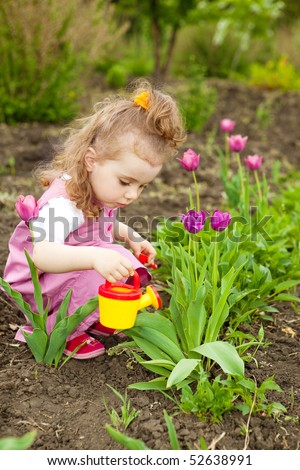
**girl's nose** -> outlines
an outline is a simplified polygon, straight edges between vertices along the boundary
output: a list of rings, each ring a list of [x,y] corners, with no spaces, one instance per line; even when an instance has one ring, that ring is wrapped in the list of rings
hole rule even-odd
[[[129,187],[131,188],[128,188],[125,195],[126,199],[130,200],[134,200],[137,199],[138,195],[139,195],[138,190],[138,189],[134,187]]]

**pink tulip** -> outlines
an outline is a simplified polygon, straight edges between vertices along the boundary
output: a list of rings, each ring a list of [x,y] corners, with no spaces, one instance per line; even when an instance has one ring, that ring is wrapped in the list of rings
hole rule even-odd
[[[223,132],[232,132],[236,124],[236,122],[230,119],[224,118],[226,119],[222,119],[220,123],[220,127]]]
[[[200,161],[200,154],[196,154],[192,149],[188,149],[187,151],[183,153],[183,155],[182,159],[177,159],[185,170],[189,171],[194,171],[198,168]]]
[[[211,220],[211,225],[212,229],[219,232],[225,230],[231,222],[232,218],[229,212],[223,212],[219,210],[215,210],[212,215]]]
[[[248,157],[244,159],[244,160],[246,164],[250,170],[257,170],[261,166],[263,159],[263,157],[258,155],[249,155]]]
[[[26,196],[20,195],[15,205],[16,210],[20,217],[20,218],[26,222],[28,222],[33,219],[37,218],[39,213],[39,209],[37,203],[37,202],[33,196],[31,195]]]
[[[243,151],[246,145],[248,138],[247,136],[243,137],[240,135],[233,135],[229,137],[228,136],[228,141],[230,149],[233,152],[239,153],[239,152]]]

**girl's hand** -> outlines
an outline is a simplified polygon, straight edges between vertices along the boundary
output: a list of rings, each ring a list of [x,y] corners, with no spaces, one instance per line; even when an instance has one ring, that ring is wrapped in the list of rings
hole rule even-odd
[[[139,258],[140,253],[143,253],[148,256],[148,260],[146,264],[147,267],[153,263],[154,263],[155,258],[156,254],[156,251],[149,241],[143,239],[142,241],[135,241],[137,242],[130,240],[128,241],[129,245],[133,252],[136,257]]]
[[[96,254],[93,260],[93,268],[100,274],[108,281],[112,283],[119,281],[123,278],[131,276],[134,274],[133,264],[125,257],[116,251],[109,249],[97,249],[96,247],[95,254]]]

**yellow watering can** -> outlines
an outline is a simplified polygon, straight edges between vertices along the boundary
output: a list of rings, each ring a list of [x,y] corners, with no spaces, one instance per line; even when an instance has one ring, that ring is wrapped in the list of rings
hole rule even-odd
[[[134,270],[134,285],[118,282],[113,284],[107,281],[105,284],[100,286],[98,292],[99,304],[99,308],[101,319],[101,324],[107,327],[115,329],[128,329],[134,326],[138,310],[151,306],[157,309],[161,308],[162,302],[156,289],[154,286],[150,285],[146,287],[146,293],[142,294],[140,287],[140,279],[138,273]]]

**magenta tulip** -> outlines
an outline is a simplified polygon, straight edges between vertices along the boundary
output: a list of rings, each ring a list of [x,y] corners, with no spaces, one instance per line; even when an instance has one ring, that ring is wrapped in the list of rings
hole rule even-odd
[[[249,155],[248,157],[244,159],[245,162],[249,169],[253,171],[259,169],[262,163],[263,159],[263,157],[258,155]]]
[[[248,138],[247,136],[243,137],[240,135],[233,135],[229,137],[228,136],[228,141],[230,149],[233,152],[239,153],[239,152],[243,151],[246,145]]]
[[[212,215],[211,220],[211,225],[212,229],[219,232],[225,230],[231,222],[232,218],[229,212],[223,212],[219,210],[215,210]]]
[[[38,217],[39,212],[39,208],[38,207],[37,202],[33,196],[31,195],[26,196],[20,195],[15,205],[16,210],[20,217],[20,218],[26,222],[28,222]]]
[[[185,170],[189,171],[194,171],[198,168],[200,161],[200,154],[196,154],[192,149],[188,149],[187,151],[183,153],[182,159],[177,158],[177,159]]]
[[[194,210],[190,210],[185,214],[179,214],[186,230],[189,232],[194,234],[199,232],[200,231],[204,228],[205,221],[207,216],[205,212],[203,211],[197,212]]]
[[[224,118],[226,119],[222,119],[220,123],[220,129],[224,132],[228,132],[228,133],[233,131],[235,127],[236,123],[236,122],[230,119]]]

